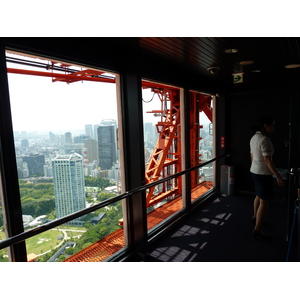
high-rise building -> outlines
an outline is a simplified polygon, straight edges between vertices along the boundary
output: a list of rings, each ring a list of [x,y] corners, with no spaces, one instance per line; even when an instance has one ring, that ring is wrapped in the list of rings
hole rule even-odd
[[[53,175],[52,171],[52,167],[47,164],[45,165],[44,166],[44,176],[47,177],[52,177]]]
[[[29,174],[30,176],[33,175],[42,176],[44,172],[43,166],[45,165],[45,157],[44,155],[34,154],[29,155],[31,156],[26,156],[22,157],[24,163],[25,161],[28,165]]]
[[[157,139],[157,134],[156,127],[153,123],[149,122],[145,122],[147,123],[144,123],[144,136],[145,142],[155,143]]]
[[[63,148],[64,148],[64,153],[67,154],[77,153],[81,155],[83,155],[83,143],[79,143],[81,144],[65,144]]]
[[[110,126],[115,125],[115,126],[117,125],[116,120],[112,119],[103,119],[102,121],[101,119],[100,125],[105,126]]]
[[[117,121],[114,119],[102,119],[100,123],[100,126],[113,126],[114,133],[115,149],[116,157],[119,157],[119,151],[117,141],[118,143],[117,138],[117,127],[118,129]]]
[[[86,207],[85,187],[84,180],[83,164],[83,160],[82,156],[76,153],[68,155],[57,155],[55,159],[52,160],[52,167],[54,187],[55,197],[56,215],[57,219],[83,209]]]
[[[99,157],[98,156],[98,152],[97,141],[93,139],[87,139],[86,141],[85,139],[84,145],[87,149],[87,157],[89,162],[92,162],[96,160],[98,162]]]
[[[73,141],[72,137],[72,133],[70,132],[66,132],[65,135],[65,143],[67,144],[71,144]]]
[[[84,141],[88,139],[89,137],[90,139],[90,136],[82,134],[78,135],[80,136],[76,136],[73,138],[73,142],[76,144],[77,142],[77,144],[80,143],[84,143]]]
[[[50,142],[54,142],[55,138],[55,134],[51,132],[49,132],[49,136]]]
[[[21,142],[21,148],[28,148],[29,147],[29,143],[28,139],[22,139]]]
[[[102,170],[109,170],[113,165],[116,161],[116,152],[115,133],[114,126],[99,126],[97,130],[98,134],[98,149],[99,161],[99,165]]]
[[[98,140],[98,128],[100,125],[101,124],[97,124],[95,125],[94,126],[94,131],[93,129],[94,137],[92,137],[96,140]]]
[[[85,127],[85,135],[91,137],[89,138],[93,138],[93,130],[92,126],[93,128],[92,124],[86,124]]]

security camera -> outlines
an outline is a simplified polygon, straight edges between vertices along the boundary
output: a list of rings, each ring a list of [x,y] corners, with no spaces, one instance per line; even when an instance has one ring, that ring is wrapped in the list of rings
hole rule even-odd
[[[215,66],[210,66],[212,67],[208,67],[207,69],[210,73],[214,75],[218,72],[220,68]]]

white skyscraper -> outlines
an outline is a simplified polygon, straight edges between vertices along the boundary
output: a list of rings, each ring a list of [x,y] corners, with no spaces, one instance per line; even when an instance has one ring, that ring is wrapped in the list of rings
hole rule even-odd
[[[85,208],[86,206],[85,188],[84,179],[83,160],[82,156],[76,153],[74,153],[67,155],[57,155],[55,159],[52,160],[52,164],[54,187],[55,195],[56,217],[60,218]]]

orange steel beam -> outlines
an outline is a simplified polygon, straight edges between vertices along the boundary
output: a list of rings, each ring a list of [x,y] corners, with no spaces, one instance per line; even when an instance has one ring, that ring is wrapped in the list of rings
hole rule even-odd
[[[164,89],[169,89],[167,90],[175,92],[179,89],[177,89],[172,86],[168,86],[170,85],[156,83],[152,82],[147,82],[149,81],[142,80],[142,88],[152,88],[153,90],[153,92],[161,93]]]
[[[104,72],[87,69],[69,74],[59,73],[52,73],[40,71],[36,71],[23,69],[7,68],[8,73],[27,75],[49,77],[53,78],[52,82],[63,81],[70,83],[77,81],[93,81],[100,82],[115,83],[115,79],[105,78],[90,77],[87,75],[100,75],[106,72]],[[175,88],[170,86],[154,83],[146,81],[142,81],[142,88],[152,88],[160,90],[167,88],[171,90],[175,90]]]
[[[202,110],[213,124],[213,115],[211,105],[211,96],[206,95],[202,94],[200,94],[199,107],[201,112]]]
[[[84,70],[78,71],[70,74],[70,75],[75,76],[79,79],[71,79],[67,76],[66,78],[55,78],[51,81],[56,82],[58,81],[70,83],[72,82],[79,81],[83,80],[80,78],[90,76],[95,76],[100,75],[104,73],[106,72],[104,72],[96,71],[88,69],[86,69]]]
[[[69,74],[59,73],[52,73],[40,71],[36,71],[23,69],[7,68],[8,73],[25,75],[38,76],[49,77],[53,78],[52,82],[61,81],[71,82],[80,81],[91,81],[100,82],[115,83],[115,79],[91,77],[87,76],[88,74],[95,75],[100,75],[106,72],[104,72],[91,70],[89,69],[84,70]],[[146,81],[142,81],[142,88],[152,88],[161,90],[165,88],[169,88],[171,90],[175,90],[174,87],[169,86],[150,82]]]
[[[106,78],[102,78],[83,76],[79,76],[67,74],[59,73],[49,73],[40,71],[24,70],[20,69],[8,68],[7,71],[9,73],[27,75],[37,76],[50,77],[55,79],[52,81],[56,81],[57,78],[64,79],[66,80],[67,78],[71,81],[89,81],[100,82],[115,83],[115,79]]]

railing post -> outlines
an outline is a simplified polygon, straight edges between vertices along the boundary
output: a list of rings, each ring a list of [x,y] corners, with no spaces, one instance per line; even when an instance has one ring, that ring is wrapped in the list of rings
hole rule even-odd
[[[182,169],[183,171],[190,168],[191,165],[190,160],[190,130],[189,126],[190,122],[189,103],[189,90],[186,86],[185,88],[180,90],[180,109],[181,113],[180,117],[181,123],[180,129],[181,147],[182,158],[181,156],[182,164]],[[182,191],[183,207],[188,210],[191,206],[191,174],[189,173],[182,176]]]

